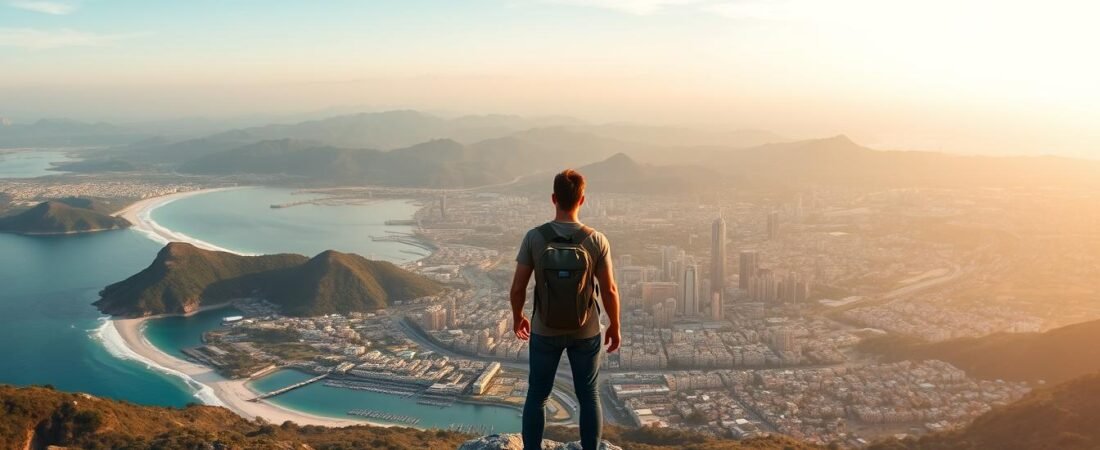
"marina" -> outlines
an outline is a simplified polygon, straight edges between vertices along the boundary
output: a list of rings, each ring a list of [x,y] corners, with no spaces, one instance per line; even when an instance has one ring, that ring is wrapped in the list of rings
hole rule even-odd
[[[404,415],[389,413],[366,409],[354,409],[348,411],[347,414],[350,415],[382,420],[389,422],[402,424],[415,425],[419,423],[421,419],[420,418]]]

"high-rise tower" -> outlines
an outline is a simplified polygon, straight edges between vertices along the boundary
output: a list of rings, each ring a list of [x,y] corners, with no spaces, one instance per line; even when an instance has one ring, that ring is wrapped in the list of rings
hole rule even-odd
[[[739,274],[738,287],[743,290],[748,290],[753,277],[756,277],[756,272],[759,267],[759,262],[758,253],[755,251],[741,251],[739,255]]]
[[[724,296],[726,268],[726,248],[727,244],[726,227],[726,223],[720,213],[718,218],[712,223],[711,272],[710,291],[719,293],[719,299]]]
[[[698,315],[700,301],[699,297],[698,276],[698,268],[694,261],[689,260],[685,264],[683,274],[683,278],[680,284],[682,291],[681,296],[682,298],[680,310],[681,315],[689,317]]]

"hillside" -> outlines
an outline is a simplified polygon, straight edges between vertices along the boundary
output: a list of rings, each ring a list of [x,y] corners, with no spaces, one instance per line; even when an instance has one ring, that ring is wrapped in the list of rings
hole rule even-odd
[[[171,450],[212,449],[286,449],[345,450],[357,449],[434,450],[456,449],[473,436],[447,431],[391,427],[355,426],[340,428],[300,426],[290,422],[275,424],[246,420],[221,407],[193,405],[181,409],[145,406],[94,397],[86,394],[60,392],[47,387],[16,387],[0,385],[0,448],[38,450],[53,446],[93,449]],[[761,438],[740,442],[705,437],[688,432],[664,429],[632,430],[607,425],[604,431],[604,438],[628,450],[807,450],[820,448],[785,438]],[[547,439],[575,440],[576,428],[549,427]]]
[[[162,249],[149,267],[125,280],[108,286],[99,293],[101,297],[95,304],[102,312],[116,316],[134,317],[168,313],[190,313],[205,305],[222,303],[236,298],[259,296],[281,306],[284,314],[305,316],[375,310],[387,306],[391,300],[409,299],[437,293],[442,289],[437,283],[386,262],[368,260],[357,255],[326,251],[311,259],[300,255],[288,254],[245,256],[222,252],[204,250],[185,243],[170,243]]]
[[[1100,341],[1100,320],[1066,326],[1041,333],[1001,333],[979,338],[960,339],[931,344],[919,344],[904,342],[881,342],[877,345],[871,344],[868,349],[892,359],[937,359],[949,362],[973,376],[988,379],[1002,379],[1016,381],[1033,381],[1044,380],[1052,384],[1100,371],[1100,347],[1094,344]]]
[[[102,209],[99,203],[85,199],[66,199],[62,201],[49,201],[41,203],[27,210],[7,216],[0,217],[0,231],[24,234],[68,234],[119,229],[128,227],[132,225],[125,219],[112,216],[94,209]],[[73,206],[69,203],[81,206]]]
[[[586,176],[587,183],[586,192],[596,195],[603,193],[620,193],[658,195],[667,194],[671,195],[698,192],[711,185],[712,180],[719,177],[718,173],[701,166],[684,165],[666,166],[639,163],[633,158],[623,153],[617,153],[608,158],[576,169]],[[549,193],[551,187],[549,181],[550,173],[544,178],[522,180],[514,189],[530,193]]]
[[[359,448],[418,449],[434,448],[455,448],[470,437],[454,432],[359,426],[340,428],[328,428],[287,423],[275,425],[245,420],[225,408],[195,405],[180,409],[144,406],[98,398],[84,394],[64,393],[41,387],[16,388],[9,386],[0,387],[0,448],[38,450],[53,446],[93,449],[152,449],[173,450],[196,449],[292,449],[341,450]]]
[[[1100,382],[1100,375],[1089,375],[1057,386],[1033,392],[1021,400],[1003,408],[996,409],[979,417],[968,427],[955,432],[926,436],[918,440],[893,441],[880,443],[872,446],[872,450],[959,450],[982,449],[1015,450],[1080,450],[1100,448]]]

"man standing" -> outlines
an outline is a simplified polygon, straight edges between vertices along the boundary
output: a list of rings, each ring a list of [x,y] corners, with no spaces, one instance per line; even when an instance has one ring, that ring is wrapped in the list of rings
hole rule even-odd
[[[568,355],[579,406],[581,443],[584,450],[596,450],[601,440],[602,416],[597,385],[601,350],[599,304],[601,299],[610,321],[602,339],[609,352],[617,351],[621,341],[618,291],[613,275],[609,242],[604,235],[580,223],[578,213],[584,202],[585,180],[579,172],[569,169],[555,175],[552,199],[556,209],[555,219],[529,231],[520,245],[510,298],[513,315],[513,331],[520,340],[529,340],[530,367],[528,391],[522,417],[523,442],[526,450],[540,450],[545,425],[544,406],[552,391],[562,351]],[[529,321],[523,312],[527,287],[533,273],[535,277],[533,317]]]

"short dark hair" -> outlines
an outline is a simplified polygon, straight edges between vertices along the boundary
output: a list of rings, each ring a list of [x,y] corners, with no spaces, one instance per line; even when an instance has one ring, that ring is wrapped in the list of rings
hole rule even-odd
[[[554,192],[558,207],[563,210],[570,211],[577,207],[584,192],[586,183],[583,175],[572,169],[566,169],[554,177]]]

